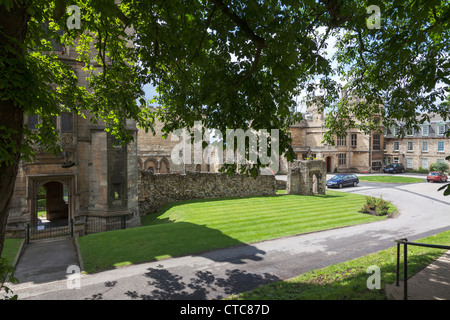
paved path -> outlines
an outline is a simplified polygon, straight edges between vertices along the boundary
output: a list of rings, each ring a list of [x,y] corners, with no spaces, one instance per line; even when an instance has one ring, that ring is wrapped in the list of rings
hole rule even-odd
[[[341,191],[380,196],[391,201],[400,209],[400,215],[396,218],[383,221],[267,241],[259,243],[155,262],[130,266],[90,275],[82,275],[80,281],[81,289],[67,289],[67,281],[59,281],[36,285],[31,282],[21,284],[12,288],[20,299],[150,299],[154,300],[187,299],[217,299],[252,289],[263,284],[283,279],[287,279],[308,271],[341,262],[394,246],[394,239],[406,237],[411,241],[450,229],[450,197],[444,197],[441,192],[436,192],[440,185],[423,183],[398,185],[367,183],[361,182],[360,186],[353,188],[345,188]]]
[[[21,256],[15,272],[15,277],[22,283],[42,284],[66,279],[67,271],[68,266],[75,265],[79,266],[79,263],[72,238],[66,237],[64,238],[51,239],[45,240],[33,241],[26,245],[26,248]]]

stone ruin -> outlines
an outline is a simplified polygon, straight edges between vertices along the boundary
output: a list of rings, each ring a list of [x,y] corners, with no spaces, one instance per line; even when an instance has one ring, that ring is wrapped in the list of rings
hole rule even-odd
[[[325,194],[326,186],[326,163],[322,160],[295,160],[290,164],[287,177],[286,194],[311,195],[318,194]]]

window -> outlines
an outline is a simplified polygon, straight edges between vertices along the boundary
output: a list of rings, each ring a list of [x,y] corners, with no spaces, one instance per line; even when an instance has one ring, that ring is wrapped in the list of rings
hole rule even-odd
[[[380,150],[380,134],[374,134],[373,137],[373,150]]]
[[[342,153],[338,154],[338,165],[346,165],[346,155],[345,153]]]
[[[394,141],[393,144],[393,151],[399,151],[399,141]]]
[[[444,152],[444,141],[438,141],[438,150],[436,151],[440,152]]]
[[[382,165],[381,161],[373,161],[372,164],[372,170],[377,171],[379,171],[381,169]]]
[[[302,160],[314,159],[316,158],[316,154],[309,154],[309,155],[308,157],[308,153],[303,153],[302,156]]]
[[[428,152],[428,143],[427,141],[423,141],[422,144],[422,152]]]
[[[429,134],[429,126],[427,125],[423,125],[422,128],[422,136],[428,136]]]
[[[407,151],[411,152],[412,150],[413,152],[413,141],[408,141],[407,144]]]
[[[411,169],[413,169],[413,158],[407,158],[406,161],[406,168]]]
[[[409,131],[408,130],[406,135],[409,136],[414,136],[415,132],[414,128],[411,128]]]
[[[386,151],[387,149],[387,143],[385,139],[383,142],[383,151]]]
[[[346,137],[337,137],[337,146],[346,146]]]
[[[38,119],[38,115],[31,115],[29,116],[28,117],[28,128],[31,130],[37,130],[37,126],[39,118]]]
[[[351,134],[351,145],[352,147],[356,147],[357,145],[357,134]]]
[[[116,200],[121,200],[122,192],[121,184],[120,183],[116,183],[112,185],[113,190],[113,199]]]
[[[393,163],[395,164],[399,163],[399,158],[398,157],[394,157],[393,159]]]
[[[438,127],[438,135],[440,135],[441,136],[445,134],[445,124],[439,124]]]
[[[391,158],[389,157],[385,157],[384,161],[386,165],[389,165],[391,162]]]
[[[428,169],[428,159],[426,158],[422,158],[421,161],[421,168],[426,169]]]
[[[445,163],[445,159],[437,159],[436,163]]]
[[[60,117],[61,132],[71,132],[72,130],[72,114],[70,113],[62,113]]]
[[[392,130],[392,134],[395,136],[397,136],[398,132],[398,128],[397,127],[393,127]]]

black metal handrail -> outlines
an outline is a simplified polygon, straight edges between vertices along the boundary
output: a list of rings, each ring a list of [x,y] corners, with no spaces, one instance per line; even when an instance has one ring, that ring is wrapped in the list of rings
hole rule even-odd
[[[418,243],[408,241],[406,238],[401,238],[403,239],[399,239],[393,240],[398,243],[397,244],[397,263],[396,286],[399,287],[400,264],[400,245],[403,244],[404,246],[404,293],[403,291],[404,296],[403,300],[407,300],[407,246],[410,245],[426,247],[450,250],[450,246],[430,244]]]

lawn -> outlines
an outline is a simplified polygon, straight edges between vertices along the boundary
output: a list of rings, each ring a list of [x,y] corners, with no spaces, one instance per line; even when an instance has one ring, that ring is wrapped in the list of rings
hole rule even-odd
[[[227,247],[298,234],[382,220],[386,217],[372,216],[358,212],[365,201],[365,196],[328,190],[327,195],[306,196],[292,195],[281,195],[262,197],[198,200],[185,201],[167,206],[157,213],[142,218],[142,227],[133,228],[89,235],[78,239],[86,273],[93,272],[125,265],[151,261]]]
[[[23,239],[5,239],[4,242],[3,250],[1,256],[1,258],[5,258],[8,264],[13,264],[15,258],[20,248],[21,242],[22,244]]]
[[[406,177],[398,176],[363,176],[359,175],[358,177],[360,181],[374,182],[383,183],[413,183],[424,182],[427,180],[423,178]]]
[[[239,295],[230,297],[230,299],[251,300],[367,300],[386,300],[385,285],[394,283],[396,279],[396,246],[356,259],[305,273],[289,280],[273,283]],[[408,245],[408,278],[427,266],[434,260],[441,256],[446,250],[421,247]],[[437,235],[418,240],[414,242],[444,245],[450,245],[450,230]],[[366,273],[369,266],[378,266],[380,270],[380,289],[367,289],[368,278],[374,273]],[[402,256],[400,268],[403,273],[403,258]],[[403,247],[400,252],[403,256]]]

